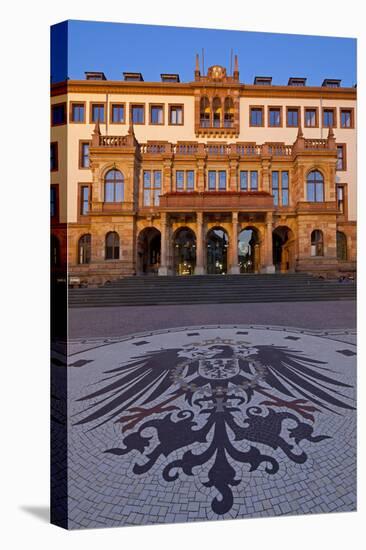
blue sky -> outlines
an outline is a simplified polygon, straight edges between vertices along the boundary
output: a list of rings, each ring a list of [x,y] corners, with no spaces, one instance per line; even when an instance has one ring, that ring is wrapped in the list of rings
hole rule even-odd
[[[218,30],[130,24],[77,21],[68,21],[51,27],[51,75],[54,82],[64,80],[67,76],[71,79],[84,79],[84,71],[103,71],[109,80],[121,80],[123,71],[142,72],[145,81],[160,81],[160,73],[179,73],[182,81],[192,81],[196,54],[205,51],[205,71],[210,65],[219,64],[230,70],[230,54],[231,48],[239,57],[240,81],[246,83],[252,83],[255,75],[273,77],[273,84],[286,84],[290,76],[307,77],[307,85],[320,85],[324,78],[342,78],[342,86],[353,86],[356,82],[356,39],[344,38]],[[66,42],[69,49],[66,55]]]

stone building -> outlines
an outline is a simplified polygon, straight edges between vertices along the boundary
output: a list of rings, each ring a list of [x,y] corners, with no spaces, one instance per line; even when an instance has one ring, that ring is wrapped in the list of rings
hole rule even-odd
[[[85,80],[71,80],[51,85],[51,211],[52,227],[51,260],[55,269],[67,263],[70,277],[75,281],[97,284],[128,275],[170,275],[264,273],[302,271],[330,276],[356,271],[356,88],[343,88],[339,80],[325,79],[320,87],[307,86],[305,78],[291,77],[286,85],[273,85],[271,77],[256,77],[253,84],[240,83],[237,57],[230,76],[224,67],[212,65],[204,75],[197,56],[193,81],[182,83],[178,74],[162,74],[160,82],[145,82],[141,73],[125,73],[122,81],[108,81],[103,73],[87,72]]]

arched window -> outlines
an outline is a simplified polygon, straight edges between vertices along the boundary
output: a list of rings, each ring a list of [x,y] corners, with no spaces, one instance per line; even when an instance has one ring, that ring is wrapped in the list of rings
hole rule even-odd
[[[90,234],[86,234],[82,236],[81,236],[79,240],[78,247],[78,252],[79,264],[89,264],[91,260],[91,236]]]
[[[209,127],[210,125],[210,106],[209,101],[207,97],[203,97],[200,102],[200,126],[203,127]]]
[[[123,175],[120,171],[115,169],[110,169],[107,173],[105,177],[104,198],[105,202],[122,202],[124,199],[124,179]]]
[[[312,202],[324,202],[324,179],[322,174],[318,170],[314,170],[309,173],[307,177],[307,201]]]
[[[51,235],[51,243],[50,255],[51,265],[54,266],[58,266],[60,262],[60,245],[59,240],[55,235]]]
[[[337,231],[336,237],[337,241],[337,259],[342,261],[346,261],[347,259],[347,240],[346,235],[342,232]]]
[[[222,107],[220,98],[216,97],[213,100],[213,126],[217,128],[221,126]]]
[[[119,259],[120,255],[120,242],[118,233],[114,232],[110,232],[106,234],[105,245],[105,259],[108,260],[112,260]]]
[[[224,108],[224,126],[227,128],[233,127],[234,123],[234,107],[232,98],[228,97],[225,99]]]
[[[323,233],[321,230],[315,229],[311,234],[311,256],[323,256],[324,254],[324,248]]]

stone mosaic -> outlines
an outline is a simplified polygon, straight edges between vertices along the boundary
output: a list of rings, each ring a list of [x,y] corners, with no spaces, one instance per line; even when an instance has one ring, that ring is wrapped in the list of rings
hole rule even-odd
[[[116,338],[75,339],[71,342],[72,354],[69,360],[68,396],[69,480],[69,528],[141,524],[344,511],[354,510],[356,506],[355,332],[351,330],[316,331],[272,326],[215,325],[183,327]],[[64,369],[64,365],[56,357],[55,368]]]

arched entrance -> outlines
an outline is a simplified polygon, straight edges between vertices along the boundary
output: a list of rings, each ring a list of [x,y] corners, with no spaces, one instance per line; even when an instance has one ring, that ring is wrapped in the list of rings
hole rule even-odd
[[[193,275],[194,273],[196,262],[196,237],[194,232],[189,227],[184,227],[179,229],[175,232],[173,241],[174,255],[174,265],[175,273],[179,275]]]
[[[257,229],[253,227],[247,227],[239,233],[238,242],[238,261],[240,268],[240,273],[254,273],[259,271],[259,233]]]
[[[294,254],[294,236],[292,230],[286,226],[278,226],[273,232],[273,263],[277,272],[285,272],[294,270],[294,263],[295,259]]]
[[[222,227],[213,227],[207,234],[207,274],[227,274],[227,262],[228,240],[227,232]]]
[[[160,231],[153,227],[148,227],[141,231],[138,238],[138,262],[139,264],[138,269],[140,274],[151,275],[157,274],[160,263],[161,243],[161,236]]]

